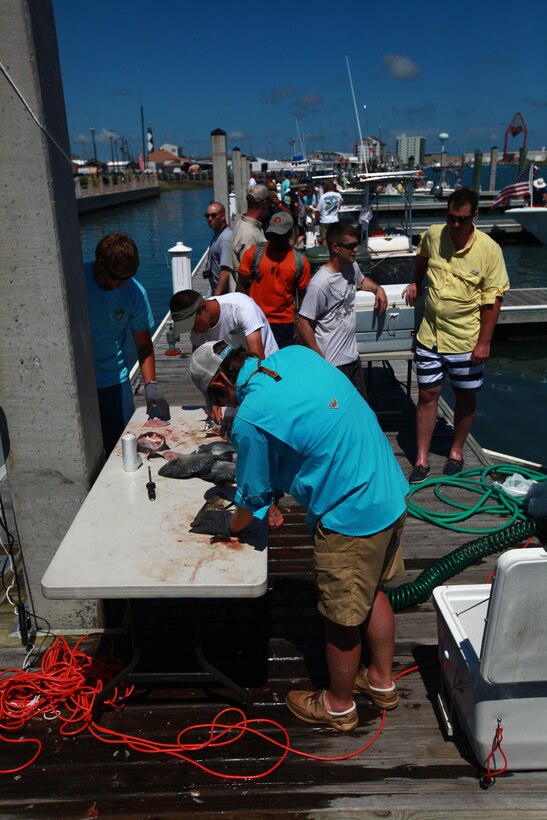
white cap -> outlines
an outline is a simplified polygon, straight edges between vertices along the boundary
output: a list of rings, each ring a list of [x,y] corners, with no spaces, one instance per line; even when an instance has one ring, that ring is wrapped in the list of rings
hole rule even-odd
[[[228,342],[225,347],[218,355],[213,349],[217,342],[206,342],[195,350],[191,358],[189,368],[190,374],[193,382],[204,395],[207,398],[208,391],[211,383],[221,367],[223,361],[234,348]]]

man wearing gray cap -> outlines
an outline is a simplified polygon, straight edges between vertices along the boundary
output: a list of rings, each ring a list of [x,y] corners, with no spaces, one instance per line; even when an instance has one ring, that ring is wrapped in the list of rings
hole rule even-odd
[[[178,291],[171,297],[170,305],[174,334],[189,332],[192,345],[194,350],[205,342],[224,339],[236,346],[241,346],[263,358],[277,351],[278,346],[263,312],[250,297],[240,293],[231,293],[205,299],[201,294],[193,290]]]
[[[267,242],[252,246],[244,253],[239,267],[238,290],[249,294],[264,312],[277,342],[280,348],[293,344],[295,335],[295,302],[301,303],[311,277],[311,271],[308,259],[299,251],[294,249],[294,221],[287,211],[280,211],[272,216],[266,232]]]
[[[323,615],[329,686],[321,691],[290,691],[285,699],[288,709],[306,723],[327,725],[341,731],[351,731],[359,722],[353,694],[364,695],[380,709],[394,709],[401,700],[392,679],[395,625],[393,612],[382,586],[404,569],[400,540],[406,513],[407,483],[375,415],[347,378],[318,354],[302,346],[287,347],[262,361],[222,341],[205,343],[192,355],[189,374],[209,402],[225,407],[239,406],[230,437],[237,452],[235,512],[219,511],[209,521],[207,533],[245,540],[245,529],[253,518],[269,517],[275,487],[292,495],[307,511],[306,519],[314,533],[314,560],[319,612]],[[368,668],[360,666],[362,629],[369,647]]]
[[[278,350],[278,346],[263,312],[250,297],[241,293],[231,293],[205,299],[197,291],[185,290],[178,292],[171,297],[170,305],[174,334],[189,332],[193,351],[206,342],[225,339],[235,346],[241,346],[260,357],[265,358]],[[220,423],[223,414],[214,406],[212,416],[215,422]]]
[[[247,204],[247,210],[235,224],[233,228],[232,243],[232,262],[231,267],[233,271],[237,271],[243,254],[248,248],[265,240],[262,224],[262,220],[270,211],[270,195],[266,186],[258,184],[247,188],[246,196]]]

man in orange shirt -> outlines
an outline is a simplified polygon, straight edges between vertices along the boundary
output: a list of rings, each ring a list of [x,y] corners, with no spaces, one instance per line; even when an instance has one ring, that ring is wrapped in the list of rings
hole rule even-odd
[[[239,266],[238,290],[247,294],[255,301],[265,314],[279,348],[285,347],[294,343],[295,318],[295,301],[301,302],[311,278],[311,271],[308,259],[299,251],[294,249],[294,222],[289,212],[281,211],[273,215],[266,232],[267,242],[253,246],[244,253]]]

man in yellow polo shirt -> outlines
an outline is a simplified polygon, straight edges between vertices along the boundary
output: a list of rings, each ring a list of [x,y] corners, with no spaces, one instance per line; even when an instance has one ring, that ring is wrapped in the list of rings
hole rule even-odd
[[[419,483],[427,478],[430,471],[428,454],[437,418],[438,401],[445,375],[449,376],[455,395],[454,437],[443,472],[447,476],[455,475],[463,469],[463,448],[473,422],[476,408],[476,394],[482,385],[484,364],[490,354],[490,345],[504,294],[510,287],[501,248],[490,237],[475,228],[474,222],[478,208],[478,194],[470,188],[460,188],[448,197],[447,225],[433,225],[423,235],[417,252],[412,280],[403,292],[407,305],[413,305],[427,276],[427,288],[424,317],[418,332],[415,358],[420,399],[416,410],[417,448],[415,466],[409,477],[409,483]]]

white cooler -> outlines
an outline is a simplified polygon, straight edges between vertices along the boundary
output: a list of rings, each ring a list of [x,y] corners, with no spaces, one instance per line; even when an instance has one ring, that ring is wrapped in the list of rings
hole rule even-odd
[[[504,731],[501,746],[507,758],[509,770],[547,770],[547,552],[542,548],[508,550],[497,560],[493,585],[458,585],[437,587],[433,592],[433,600],[437,613],[439,655],[442,671],[442,687],[439,703],[448,733],[452,734],[451,720],[453,709],[468,737],[480,766],[485,767],[499,724]],[[490,763],[491,770],[502,768],[504,761],[497,751]]]
[[[408,307],[401,295],[406,285],[397,284],[384,286],[388,300],[388,306],[384,315],[380,317],[374,310],[374,293],[357,290],[355,303],[356,317],[356,330],[357,348],[359,353],[369,353],[412,350],[414,339],[423,315],[423,294],[418,300],[415,307]]]

